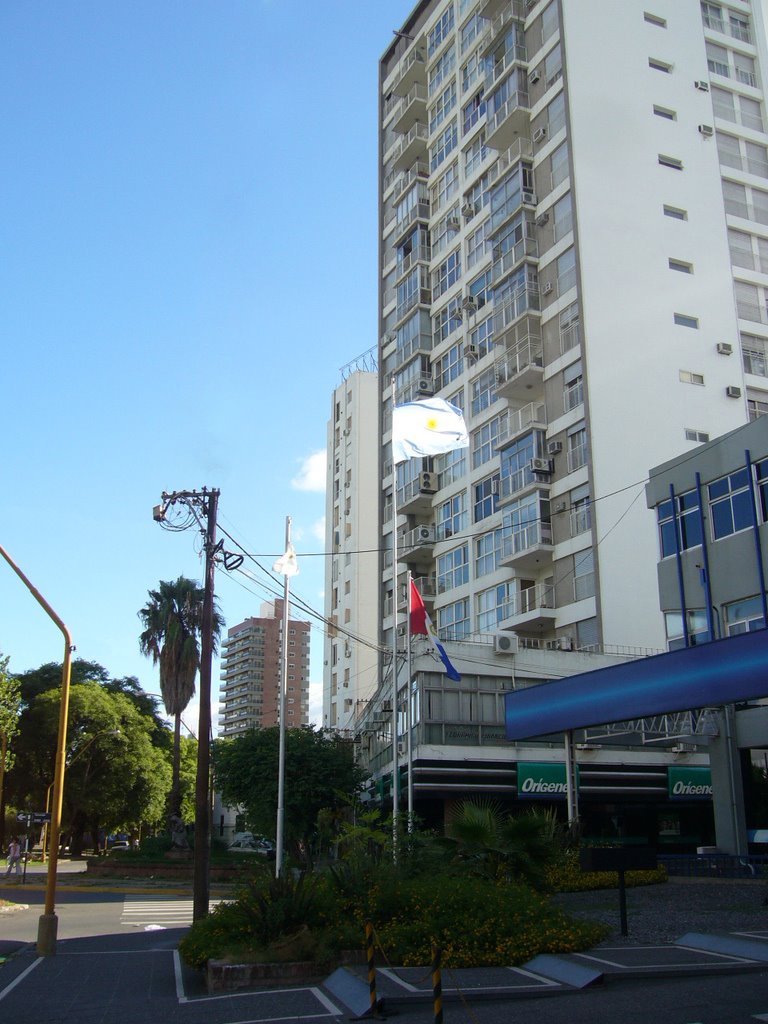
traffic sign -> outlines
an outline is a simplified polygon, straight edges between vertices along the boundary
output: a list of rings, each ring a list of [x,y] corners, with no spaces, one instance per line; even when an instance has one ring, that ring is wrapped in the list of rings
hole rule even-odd
[[[17,815],[17,820],[29,823],[40,824],[51,821],[51,816],[50,812],[19,812]]]

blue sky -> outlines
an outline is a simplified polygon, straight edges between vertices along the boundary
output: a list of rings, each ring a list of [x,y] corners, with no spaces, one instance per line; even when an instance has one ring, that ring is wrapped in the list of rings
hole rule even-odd
[[[136,675],[147,690],[157,692],[157,671],[138,653],[138,611],[157,582],[182,574],[203,579],[197,535],[165,533],[151,519],[162,490],[221,487],[221,524],[267,565],[283,550],[285,515],[291,515],[301,570],[293,589],[310,604],[322,610],[322,536],[325,428],[340,367],[376,343],[376,98],[378,57],[413,4],[343,0],[210,0],[115,3],[6,0],[0,9],[0,121],[4,127],[0,175],[0,313],[4,423],[0,451],[4,490],[0,513],[0,542],[69,626],[80,657],[102,663],[113,676]],[[19,672],[62,657],[62,637],[5,563],[0,563],[0,650]],[[230,625],[258,611],[265,589],[219,572],[216,585],[222,612]],[[312,681],[316,706],[322,677],[322,635],[313,630]]]

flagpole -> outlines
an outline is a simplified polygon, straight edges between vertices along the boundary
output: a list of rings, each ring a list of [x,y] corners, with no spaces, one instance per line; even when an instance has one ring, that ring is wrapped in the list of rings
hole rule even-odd
[[[407,759],[408,831],[412,832],[414,828],[413,816],[414,812],[414,794],[412,760],[412,675],[411,652],[411,618],[412,602],[411,597],[412,573],[409,569],[407,573],[406,591],[407,595],[406,612],[407,632],[406,661],[407,694],[406,713],[407,743]]]
[[[278,777],[278,797],[276,831],[275,877],[280,877],[283,863],[284,829],[285,750],[285,708],[287,681],[288,647],[290,576],[287,571],[284,575],[284,587],[282,623],[281,663],[279,702],[279,754]],[[291,517],[287,515],[285,525],[285,552],[291,551]]]
[[[393,620],[392,655],[392,757],[393,835],[394,856],[396,857],[398,834],[399,795],[397,735],[397,690],[398,606],[398,574],[397,570],[398,560],[397,529],[397,466],[394,460],[394,446],[391,441],[391,450],[393,473],[392,514],[393,591]],[[396,398],[394,374],[391,378],[391,387],[393,418]]]

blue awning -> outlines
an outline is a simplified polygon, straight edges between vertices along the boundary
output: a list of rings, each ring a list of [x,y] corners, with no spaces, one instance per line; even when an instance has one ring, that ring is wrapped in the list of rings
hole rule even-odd
[[[507,740],[518,740],[571,730],[665,713],[725,704],[768,696],[768,630],[763,629],[706,644],[577,675],[505,694],[505,725]]]

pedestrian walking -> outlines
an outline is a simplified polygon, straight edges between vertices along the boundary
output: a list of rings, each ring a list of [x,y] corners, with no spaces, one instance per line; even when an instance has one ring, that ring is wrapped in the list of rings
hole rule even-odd
[[[8,848],[7,859],[8,867],[4,877],[9,877],[14,867],[17,877],[21,872],[21,861],[22,851],[18,836],[13,836]]]

